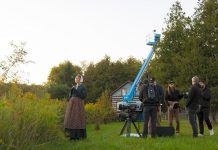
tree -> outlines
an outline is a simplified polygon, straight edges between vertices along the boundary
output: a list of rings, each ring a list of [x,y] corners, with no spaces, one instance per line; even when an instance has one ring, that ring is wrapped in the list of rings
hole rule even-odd
[[[12,80],[15,79],[16,81],[16,77],[19,72],[19,70],[16,70],[17,67],[22,64],[29,63],[26,60],[27,51],[25,49],[25,43],[22,43],[19,45],[14,44],[13,41],[10,44],[13,49],[13,53],[4,60],[0,61],[0,81],[3,82],[12,79]]]
[[[70,89],[75,82],[74,80],[75,76],[79,73],[81,74],[81,68],[78,66],[74,65],[69,61],[65,61],[64,63],[58,64],[60,65],[56,67],[56,66],[52,68],[48,77],[48,81],[47,84],[49,88],[48,89],[49,93],[50,93],[52,98],[60,98],[58,99],[64,98],[68,98],[69,95],[68,94],[70,90]]]
[[[124,83],[124,82],[129,81],[134,81],[142,65],[142,62],[132,57],[127,58],[129,59],[123,61],[119,60],[115,62],[112,63],[110,69],[111,76],[110,83],[110,89],[113,90],[114,90]]]
[[[111,62],[110,57],[106,56],[101,60],[101,61],[95,64],[92,63],[89,65],[84,73],[84,78],[85,78],[84,82],[87,88],[88,92],[87,101],[90,102],[95,102],[101,95],[106,89],[110,93],[117,88],[122,84],[127,81],[133,81],[135,78],[142,64],[141,61],[138,60],[132,57],[131,57],[124,61],[120,60],[118,60],[115,62]]]
[[[195,37],[198,53],[201,57],[199,58],[201,58],[199,62],[199,71],[201,75],[207,82],[210,85],[212,93],[211,110],[213,118],[217,114],[218,104],[218,97],[217,93],[218,77],[217,79],[218,73],[218,20],[218,1],[216,0],[201,0],[203,1],[199,1],[198,6],[194,15],[193,22],[195,28],[194,29]]]
[[[70,87],[69,87],[65,84],[53,84],[55,85],[50,85],[48,89],[48,93],[50,93],[52,99],[57,99],[55,98],[59,99],[68,98],[69,96]]]
[[[52,68],[48,77],[48,84],[65,84],[69,86],[70,87],[71,87],[73,83],[74,85],[74,79],[77,74],[81,74],[81,68],[79,66],[75,65],[73,65],[70,61],[66,61],[62,63],[61,63],[56,67],[54,67]]]
[[[101,61],[95,64],[91,63],[87,68],[87,69],[84,73],[84,84],[86,85],[88,92],[87,100],[90,102],[95,102],[96,100],[107,87],[108,89],[110,77],[109,69],[111,64],[110,58],[109,56],[105,56]]]
[[[195,29],[194,27],[195,38],[197,45],[198,52],[201,57],[202,58],[200,64],[201,62],[200,70],[202,77],[203,77],[208,80],[209,84],[213,86],[217,84],[218,82],[217,75],[218,77],[218,70],[215,68],[218,68],[218,39],[218,4],[217,6],[218,1],[216,0],[203,0],[198,3],[198,7],[199,6],[194,15],[193,22]]]
[[[177,2],[172,6],[170,14],[168,14],[167,25],[163,34],[163,40],[161,41],[155,56],[155,58],[151,63],[151,67],[150,72],[152,72],[162,84],[169,79],[175,80],[177,84],[182,88],[180,89],[186,90],[191,83],[191,78],[196,75],[201,76],[199,77],[205,79],[210,86],[213,92],[212,99],[212,110],[216,110],[218,105],[217,104],[218,98],[216,92],[218,80],[217,76],[218,76],[218,37],[218,9],[217,0],[202,0],[198,2],[198,7],[192,17],[185,17],[179,2]]]
[[[169,17],[165,19],[166,27],[164,30],[163,35],[163,39],[160,43],[156,51],[155,58],[151,62],[151,67],[149,68],[149,72],[154,75],[157,79],[159,83],[164,84],[169,80],[174,80],[178,83],[182,83],[182,82],[178,77],[177,79],[180,69],[185,66],[179,66],[178,68],[178,65],[182,64],[180,58],[183,58],[183,52],[185,51],[185,47],[190,26],[190,18],[186,17],[185,18],[185,14],[182,9],[180,2],[176,1],[172,6],[170,9],[170,13],[166,16]]]

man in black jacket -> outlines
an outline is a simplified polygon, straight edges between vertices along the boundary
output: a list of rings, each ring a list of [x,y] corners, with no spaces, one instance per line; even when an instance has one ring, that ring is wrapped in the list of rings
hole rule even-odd
[[[146,138],[148,134],[148,128],[149,116],[151,119],[151,137],[154,138],[156,134],[156,130],[157,116],[157,112],[159,104],[159,97],[156,86],[154,84],[154,78],[150,78],[148,82],[142,88],[140,92],[139,97],[140,101],[142,101],[143,105],[144,123],[143,131],[143,135],[142,136]]]
[[[154,84],[156,87],[159,98],[158,96],[159,104],[159,106],[157,108],[157,120],[156,125],[157,127],[160,126],[161,120],[161,106],[165,105],[164,88],[163,90],[163,87],[161,85],[157,84],[157,82],[153,77],[154,81]],[[152,130],[151,119],[152,118],[149,118],[148,129],[149,127],[149,129],[150,134]]]
[[[201,98],[201,92],[199,86],[199,78],[196,76],[195,75],[192,79],[192,85],[189,91],[187,105],[185,106],[189,109],[188,110],[189,121],[192,127],[193,133],[193,137],[198,137],[198,130],[196,118],[197,111],[199,107],[199,102]]]
[[[210,131],[210,135],[214,135],[214,131],[212,127],[211,123],[209,119],[210,106],[210,102],[211,96],[210,90],[206,84],[205,84],[204,80],[201,80],[199,83],[200,86],[202,90],[201,93],[200,109],[199,112],[197,114],[198,116],[200,132],[199,136],[203,136],[204,134],[204,126],[203,121],[204,119],[206,123],[208,128]]]

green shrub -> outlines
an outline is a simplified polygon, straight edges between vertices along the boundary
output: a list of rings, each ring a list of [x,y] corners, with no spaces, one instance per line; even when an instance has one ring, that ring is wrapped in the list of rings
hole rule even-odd
[[[96,118],[97,113],[97,109],[96,104],[92,103],[89,103],[85,105],[86,115],[86,122],[89,123],[94,123]]]
[[[70,86],[69,88],[67,84],[53,84],[55,85],[51,85],[48,87],[48,91],[51,96],[51,98],[56,98],[60,99],[67,98],[69,97]]]
[[[63,112],[64,102],[49,99],[49,96],[47,95],[43,98],[40,99],[35,95],[31,93],[27,93],[23,94],[18,87],[12,87],[5,97],[0,98],[0,148],[7,149],[29,149],[38,145],[57,139],[64,137],[62,130],[63,128],[61,120],[63,120]]]
[[[112,121],[116,118],[116,114],[114,110],[112,108],[111,102],[108,91],[104,91],[101,96],[97,101],[95,104],[91,103],[86,104],[85,107],[86,113],[87,123],[94,123],[95,125],[96,130],[100,129],[100,124],[103,123],[107,123]]]

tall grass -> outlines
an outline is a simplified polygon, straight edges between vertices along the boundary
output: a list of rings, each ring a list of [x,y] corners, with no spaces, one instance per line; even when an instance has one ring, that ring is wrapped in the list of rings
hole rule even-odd
[[[111,103],[108,91],[104,91],[99,99],[97,99],[97,102],[93,104],[94,103],[89,103],[85,105],[86,115],[87,124],[88,123],[94,123],[95,125],[95,129],[98,130],[100,129],[100,124],[105,123],[107,123],[115,120],[116,118],[116,113],[111,106]]]
[[[60,126],[64,123],[60,121],[63,120],[63,111],[64,103],[57,100],[51,100],[48,95],[43,98],[38,98],[34,95],[30,93],[26,93],[24,94],[20,91],[18,87],[13,87],[5,96],[0,99],[0,149],[29,149],[41,144],[63,137],[62,126]]]

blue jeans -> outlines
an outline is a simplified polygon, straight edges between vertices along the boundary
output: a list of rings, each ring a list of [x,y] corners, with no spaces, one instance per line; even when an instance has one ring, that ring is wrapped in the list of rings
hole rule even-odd
[[[188,109],[189,122],[190,122],[192,129],[193,133],[193,137],[197,137],[198,136],[198,132],[197,119],[196,121],[197,115],[197,111],[195,110]]]

